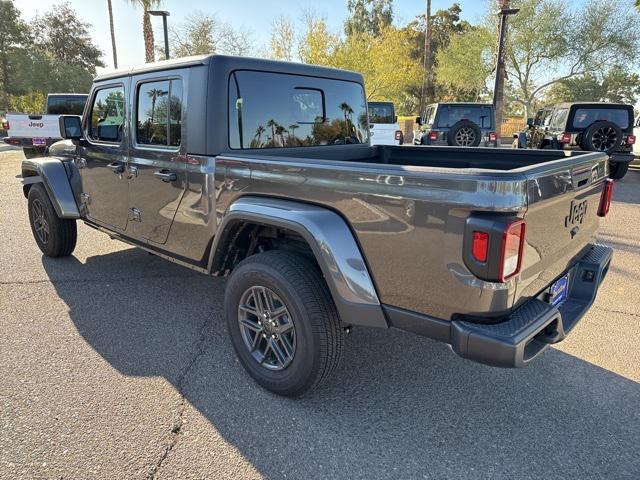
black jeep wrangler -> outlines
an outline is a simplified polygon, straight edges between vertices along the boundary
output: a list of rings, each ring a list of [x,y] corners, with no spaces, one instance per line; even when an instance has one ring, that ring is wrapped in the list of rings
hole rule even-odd
[[[519,148],[578,150],[606,152],[609,156],[610,178],[621,179],[626,174],[629,164],[634,158],[632,149],[636,139],[633,133],[634,112],[632,105],[591,102],[575,102],[573,103],[563,103],[538,110],[535,117],[527,120],[528,128],[514,138],[514,147]]]
[[[459,103],[439,103],[428,105],[422,117],[416,117],[416,126],[413,141],[414,145],[442,145],[472,147],[482,146],[487,147],[498,147],[498,139],[495,127],[495,113],[493,105],[480,103]]]

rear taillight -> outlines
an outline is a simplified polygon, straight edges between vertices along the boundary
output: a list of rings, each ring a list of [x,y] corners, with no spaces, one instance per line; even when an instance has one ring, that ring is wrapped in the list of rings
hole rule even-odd
[[[496,142],[497,140],[497,134],[494,132],[490,132],[489,134],[489,138],[490,142]]]
[[[597,214],[600,217],[605,217],[609,211],[613,193],[613,187],[614,183],[612,179],[606,179],[604,183]]]
[[[485,232],[474,231],[473,234],[472,250],[472,254],[475,260],[483,263],[487,261],[487,256],[489,240],[489,234]]]
[[[438,139],[438,132],[436,131],[430,131],[428,137],[430,141],[434,141]]]
[[[400,130],[396,130],[395,133],[395,140],[402,142],[403,138],[403,132]]]
[[[636,136],[634,135],[628,135],[626,139],[626,143],[629,145],[634,145],[636,141]]]
[[[566,133],[563,133],[560,139],[560,143],[563,144],[567,144],[571,143],[571,135],[572,134],[564,132]]]
[[[3,123],[2,121],[2,128],[5,130],[9,130],[10,126],[8,121],[4,121]]]
[[[499,271],[499,281],[504,282],[508,279],[519,273],[521,268],[522,262],[526,225],[524,220],[518,220],[507,225],[504,230],[502,237],[501,253]]]

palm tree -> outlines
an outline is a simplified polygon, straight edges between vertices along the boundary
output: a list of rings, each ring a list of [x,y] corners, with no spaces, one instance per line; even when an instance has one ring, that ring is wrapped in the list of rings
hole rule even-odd
[[[114,23],[113,19],[112,6],[112,0],[107,0],[108,6],[108,10],[110,26],[110,32],[111,36],[112,48],[114,68],[116,69],[118,68],[117,55],[115,39]]]
[[[283,126],[279,125],[276,128],[276,136],[277,134],[280,138],[281,146],[284,146],[284,133],[288,133],[288,132]]]
[[[348,137],[349,135],[350,130],[349,125],[349,121],[350,117],[354,112],[352,108],[348,103],[344,102],[340,104],[339,108],[343,111],[345,122],[345,137]]]
[[[155,58],[154,51],[154,42],[153,31],[148,11],[160,6],[162,4],[162,0],[125,0],[129,3],[135,6],[138,5],[143,7],[143,32],[145,47],[145,59],[146,63],[154,62]]]
[[[261,125],[259,125],[256,130],[256,134],[255,136],[257,145],[260,145],[261,135],[267,130]]]
[[[295,129],[299,128],[299,124],[291,124],[293,125],[289,125],[289,132],[288,138],[290,145],[293,145],[296,140],[297,142],[297,139],[295,135]]]
[[[271,128],[272,134],[271,138],[273,142],[273,146],[275,146],[275,138],[276,133],[275,131],[278,124],[274,119],[270,119],[267,123],[267,126]]]

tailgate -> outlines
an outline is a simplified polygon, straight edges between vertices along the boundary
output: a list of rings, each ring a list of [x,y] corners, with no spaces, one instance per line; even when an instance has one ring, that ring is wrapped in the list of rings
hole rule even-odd
[[[60,130],[59,126],[58,115],[37,115],[15,114],[10,114],[6,116],[9,124],[8,134],[12,137],[27,138],[60,138]]]
[[[599,223],[597,213],[604,181],[607,176],[607,158],[605,154],[597,153],[575,155],[569,158],[542,164],[526,170],[527,184],[526,238],[526,243],[521,274],[517,289],[516,298],[516,305],[541,292],[573,265],[595,239]]]

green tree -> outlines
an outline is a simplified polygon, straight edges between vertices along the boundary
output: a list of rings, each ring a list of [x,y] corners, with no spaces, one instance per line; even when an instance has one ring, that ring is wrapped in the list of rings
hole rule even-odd
[[[154,49],[155,51],[154,42],[154,36],[150,18],[149,11],[162,5],[162,0],[127,0],[127,2],[135,6],[141,6],[143,9],[143,35],[145,47],[145,59],[146,63],[155,62]]]
[[[303,16],[304,30],[298,41],[298,57],[304,63],[319,65],[331,65],[331,57],[335,49],[339,42],[339,37],[329,31],[325,19],[308,10]]]
[[[272,23],[270,40],[269,45],[271,53],[271,57],[276,60],[293,61],[294,57],[295,28],[291,20],[284,16],[280,16]]]
[[[606,2],[588,2],[571,10],[563,0],[518,0],[513,5],[521,10],[510,19],[507,55],[507,72],[511,87],[508,92],[511,99],[522,105],[524,117],[530,116],[534,101],[555,84],[592,73],[598,76],[609,70],[623,57],[628,64],[638,58],[640,43],[640,26],[636,14],[629,8],[627,3],[617,0],[610,0]]]
[[[437,84],[445,89],[448,94],[441,94],[441,100],[477,101],[481,94],[486,92],[487,81],[492,72],[491,49],[494,37],[490,31],[481,27],[476,27],[462,34],[452,36],[446,47],[439,50],[436,56],[436,65],[435,70]]]
[[[640,94],[640,76],[636,73],[630,73],[620,66],[615,66],[601,77],[591,72],[581,76],[568,79],[554,84],[550,89],[545,99],[546,103],[555,103],[567,101],[601,101],[619,103],[635,104]]]
[[[379,35],[383,29],[391,26],[393,19],[393,15],[392,0],[347,0],[347,7],[349,14],[345,22],[344,31],[347,36],[366,34],[375,35]]]
[[[12,0],[0,0],[0,111],[5,111],[9,109],[9,95],[12,94],[20,93],[21,89],[20,85],[17,81],[20,75],[18,71],[20,67],[19,59],[24,56],[25,50],[30,41],[29,29],[27,24],[20,17],[20,12],[15,6]]]
[[[27,90],[87,92],[96,74],[96,67],[104,67],[101,50],[93,43],[89,33],[90,24],[82,21],[66,2],[55,7],[32,20],[31,29],[33,40],[33,46],[23,58],[23,70],[25,78],[25,86]]]

